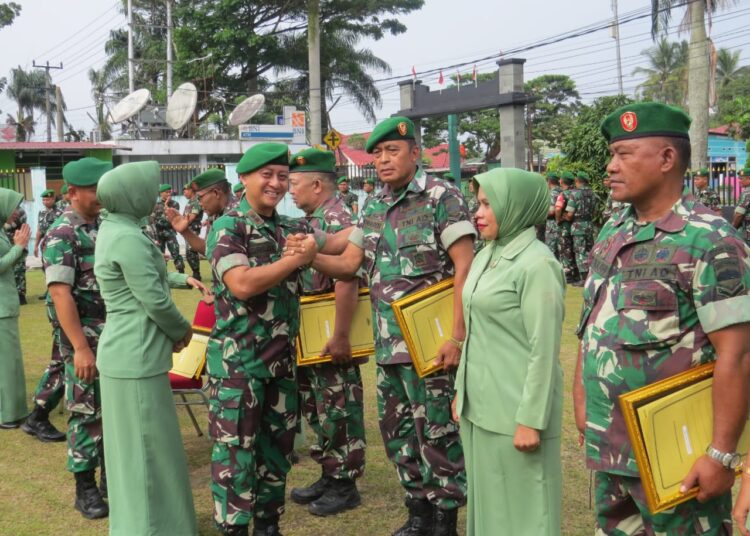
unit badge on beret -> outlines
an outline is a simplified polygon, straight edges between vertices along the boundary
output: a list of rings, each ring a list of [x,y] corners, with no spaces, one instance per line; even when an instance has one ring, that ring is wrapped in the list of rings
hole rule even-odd
[[[636,129],[638,124],[636,112],[629,111],[622,114],[620,118],[621,125],[623,129],[627,132],[632,132]]]
[[[397,126],[398,133],[402,136],[406,136],[408,129],[407,124],[404,122],[400,122]]]
[[[305,165],[306,161],[304,157],[303,156],[299,156],[297,157],[296,158],[296,164],[300,166],[301,166]]]

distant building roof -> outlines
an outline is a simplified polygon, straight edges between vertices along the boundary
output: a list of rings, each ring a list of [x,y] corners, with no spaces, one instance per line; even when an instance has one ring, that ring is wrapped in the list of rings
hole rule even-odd
[[[0,150],[32,151],[55,150],[79,150],[109,149],[112,150],[118,148],[118,146],[111,144],[88,142],[0,142]]]
[[[721,126],[714,128],[708,130],[709,134],[711,134],[727,136],[729,135],[729,125],[721,125]]]

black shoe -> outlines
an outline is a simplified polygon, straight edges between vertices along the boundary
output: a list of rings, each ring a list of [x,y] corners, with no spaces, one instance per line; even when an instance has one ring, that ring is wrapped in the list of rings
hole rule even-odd
[[[293,488],[290,495],[291,500],[296,503],[302,505],[310,503],[318,499],[323,495],[332,480],[325,475],[309,486],[304,488]]]
[[[26,305],[27,303],[26,295],[23,293],[19,293],[19,299],[20,305]]]
[[[584,285],[584,280],[580,280],[571,284],[571,286],[576,287],[583,287]]]
[[[406,499],[405,503],[409,511],[409,517],[406,523],[391,536],[432,536],[434,521],[434,508],[428,500],[424,499]]]
[[[20,427],[26,433],[35,437],[42,442],[61,442],[65,440],[66,435],[58,430],[49,420],[49,412],[40,406],[35,404],[34,409]]]
[[[202,279],[200,273],[193,273],[192,277],[198,281],[202,282]]]
[[[10,422],[0,423],[0,429],[6,429],[6,430],[19,428],[24,421],[24,419],[20,419],[20,420]]]
[[[219,529],[222,535],[229,536],[248,536],[249,530],[247,525],[223,525],[219,527]]]
[[[439,508],[435,508],[434,529],[432,536],[457,536],[457,509],[445,510]]]
[[[361,499],[354,481],[347,479],[333,479],[320,497],[309,504],[308,510],[312,515],[323,516],[335,515],[339,513],[356,507],[361,504]]]
[[[279,521],[279,516],[275,516],[267,519],[257,518],[255,520],[252,536],[283,536],[279,529],[278,523]]]
[[[300,462],[300,458],[296,451],[292,451],[292,453],[290,455],[290,461],[292,465],[295,465],[299,463]]]
[[[79,511],[86,519],[100,519],[108,516],[109,510],[107,505],[102,498],[96,483],[94,470],[75,473],[76,485],[76,490],[75,509]]]

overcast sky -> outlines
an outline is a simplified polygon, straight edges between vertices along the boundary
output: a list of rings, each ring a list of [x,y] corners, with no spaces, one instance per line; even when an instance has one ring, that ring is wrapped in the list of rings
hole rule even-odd
[[[376,79],[392,76],[409,77],[412,66],[419,72],[445,67],[444,77],[455,75],[454,64],[468,62],[468,66],[461,68],[462,76],[470,77],[474,61],[480,73],[494,70],[496,58],[478,61],[482,58],[532,45],[604,22],[612,17],[611,0],[524,0],[520,2],[501,2],[497,0],[427,0],[424,8],[401,19],[408,29],[404,34],[365,44],[391,65],[392,74],[374,73]],[[95,125],[86,113],[95,114],[87,76],[88,69],[102,66],[106,58],[104,46],[109,30],[125,25],[125,17],[119,13],[119,0],[18,0],[22,6],[22,12],[13,25],[0,31],[0,76],[8,76],[11,68],[18,65],[31,69],[32,62],[57,64],[62,61],[65,69],[52,71],[54,82],[61,86],[68,108],[67,117],[77,129],[89,130]],[[615,43],[607,29],[511,55],[526,58],[526,79],[549,73],[567,74],[574,79],[583,98],[587,100],[617,92],[617,77]],[[711,34],[716,46],[742,51],[740,65],[750,65],[750,0],[741,0],[728,10],[714,15]],[[625,92],[631,95],[642,78],[632,75],[633,69],[646,63],[640,52],[652,45],[649,16],[621,25],[621,53]],[[344,96],[331,114],[334,127],[346,134],[373,128]],[[378,120],[399,109],[397,80],[378,82],[383,98],[383,107],[378,112]],[[649,13],[651,0],[619,0],[620,19]],[[0,94],[0,110],[15,115],[15,105]],[[420,77],[426,85],[437,86],[437,73]],[[44,123],[40,119],[35,139],[43,139]],[[675,25],[681,19],[684,7],[675,12]],[[676,29],[670,33],[677,40]]]

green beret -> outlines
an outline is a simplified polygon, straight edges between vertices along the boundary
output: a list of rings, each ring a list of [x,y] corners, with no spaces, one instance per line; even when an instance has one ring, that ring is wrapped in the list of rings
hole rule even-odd
[[[375,186],[376,182],[375,179],[370,177],[371,178],[366,178],[364,181],[364,183],[370,184],[374,186]]]
[[[267,165],[289,165],[289,150],[287,145],[274,142],[258,143],[246,151],[236,166],[236,172],[241,175],[253,172]]]
[[[738,172],[739,177],[740,176],[744,176],[745,177],[750,176],[750,166],[746,166]]]
[[[338,184],[340,184],[344,182],[349,182],[348,178],[346,176],[342,176],[338,178],[337,183]]]
[[[581,179],[585,181],[589,181],[590,179],[589,175],[584,171],[578,171],[575,175],[576,178]]]
[[[696,174],[698,176],[709,176],[710,174],[709,169],[704,167],[705,168],[701,168]]]
[[[290,168],[290,172],[311,172],[336,173],[335,165],[336,161],[334,153],[330,151],[326,151],[315,148],[311,148],[299,152],[292,156],[289,163]]]
[[[569,171],[564,171],[561,176],[562,180],[566,183],[569,184],[573,183],[575,179],[575,177],[573,173]]]
[[[405,117],[395,116],[384,120],[376,126],[367,140],[365,147],[366,153],[372,153],[376,145],[383,141],[400,140],[415,140],[413,121]]]
[[[51,189],[46,189],[41,193],[40,197],[43,198],[51,197],[55,197],[55,191]]]
[[[244,186],[241,182],[236,184],[232,187],[233,194],[234,192],[235,194],[243,190],[244,190]]]
[[[103,174],[112,169],[112,163],[91,157],[86,157],[81,159],[67,163],[62,169],[63,178],[66,184],[83,187],[96,185]]]
[[[450,172],[448,172],[443,175],[443,179],[447,180],[454,181],[455,179],[454,175]]]
[[[550,171],[546,173],[546,179],[560,180],[560,175],[556,172],[554,171]]]
[[[66,195],[68,192],[68,186],[67,184],[63,184],[63,185],[61,188],[61,195]]]
[[[655,102],[639,102],[620,107],[605,118],[601,124],[601,131],[609,144],[621,140],[655,136],[673,137],[689,139],[688,133],[691,122],[691,118],[679,108]]]
[[[159,187],[159,193],[165,192],[167,191],[171,192],[172,190],[172,188],[170,184],[161,184]]]
[[[191,182],[191,186],[196,190],[202,190],[216,184],[227,180],[224,172],[218,168],[211,168],[194,177]]]

